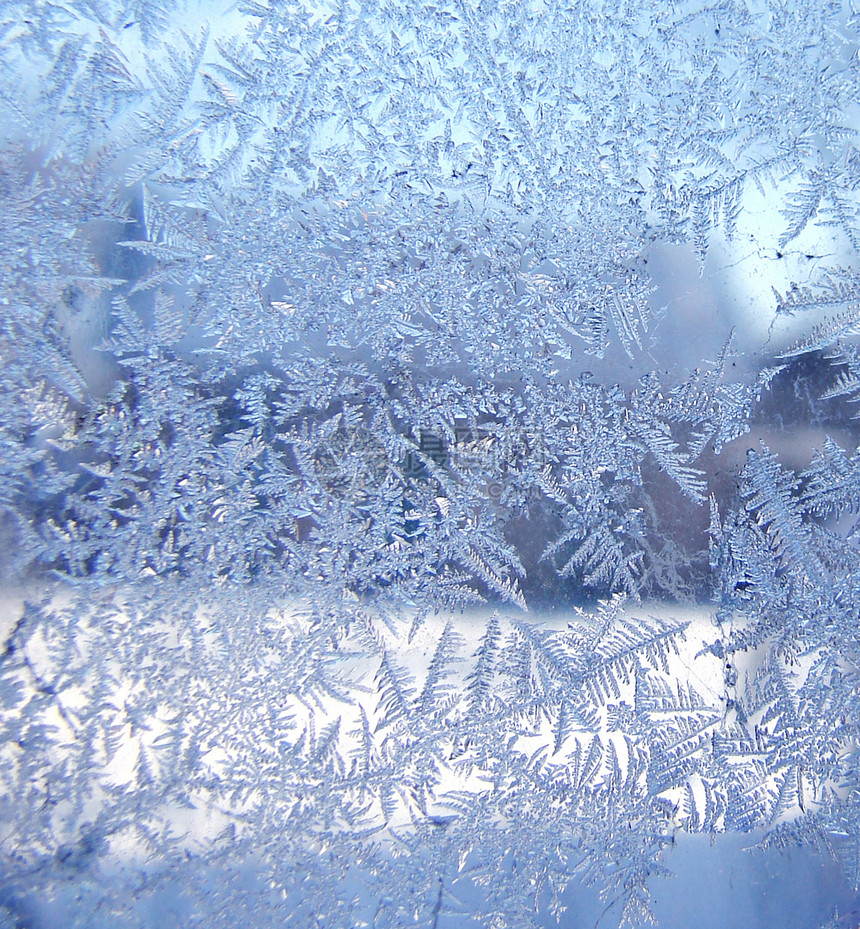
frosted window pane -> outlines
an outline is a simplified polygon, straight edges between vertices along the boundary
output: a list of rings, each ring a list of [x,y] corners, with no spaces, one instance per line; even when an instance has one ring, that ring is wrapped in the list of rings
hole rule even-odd
[[[854,927],[860,911],[860,547],[860,461],[855,403],[860,397],[860,36],[853,2],[477,2],[6,2],[0,11],[0,405],[0,927],[99,926],[529,927]]]

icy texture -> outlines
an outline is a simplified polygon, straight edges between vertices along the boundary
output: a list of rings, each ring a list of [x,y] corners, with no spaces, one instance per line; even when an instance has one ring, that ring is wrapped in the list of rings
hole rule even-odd
[[[174,898],[177,925],[549,926],[594,885],[600,925],[640,925],[662,911],[650,899],[679,835],[753,834],[764,848],[808,845],[841,868],[837,910],[815,914],[845,929],[860,892],[860,547],[860,458],[853,404],[860,395],[860,70],[858,20],[846,2],[605,3],[248,3],[238,10],[151,3],[7,2],[0,8],[0,383],[0,542],[7,590],[0,655],[0,926],[54,903],[65,921],[94,927],[164,922],[153,901]]]

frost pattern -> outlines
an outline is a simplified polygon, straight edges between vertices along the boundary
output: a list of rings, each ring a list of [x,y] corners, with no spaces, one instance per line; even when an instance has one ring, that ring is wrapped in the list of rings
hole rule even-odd
[[[572,881],[598,886],[610,921],[635,926],[652,919],[650,890],[677,832],[763,831],[765,845],[811,843],[838,859],[855,894],[860,892],[857,520],[860,478],[851,403],[859,395],[857,21],[849,2],[676,4],[514,2],[254,3],[199,28],[168,3],[8,3],[2,6],[0,349],[0,530],[4,583],[23,592],[0,649],[0,919],[9,922],[35,893],[62,897],[74,885],[81,925],[134,925],[139,904],[181,872],[186,908],[204,925],[235,925],[244,913],[265,924],[437,926],[479,893],[484,925],[536,925],[542,910],[561,919]],[[770,261],[816,262],[816,272],[790,280],[763,309],[775,321],[799,318],[794,345],[764,346],[750,376],[736,370],[738,338],[727,325],[721,350],[679,374],[647,260],[658,246],[689,246],[704,273],[713,249],[735,242],[762,201],[781,219]],[[820,373],[801,416],[834,432],[797,474],[762,440],[731,475],[731,452],[783,394],[801,397],[810,366]],[[716,621],[701,654],[723,664],[721,700],[676,679],[686,624],[650,615],[648,600],[709,605]],[[534,621],[528,607],[564,606],[573,618],[566,627]],[[211,903],[212,874],[231,875]],[[426,657],[403,659],[430,636]]]

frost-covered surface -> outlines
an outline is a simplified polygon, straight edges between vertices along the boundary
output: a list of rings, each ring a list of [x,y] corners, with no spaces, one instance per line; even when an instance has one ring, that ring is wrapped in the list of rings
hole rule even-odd
[[[5,602],[0,633],[0,925],[511,926],[515,925],[856,926],[860,896],[858,729],[860,457],[854,402],[860,394],[860,147],[858,24],[850,2],[602,3],[488,2],[200,4],[7,2],[0,9],[0,309],[0,538]]]

